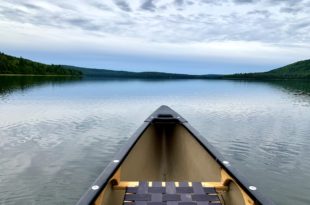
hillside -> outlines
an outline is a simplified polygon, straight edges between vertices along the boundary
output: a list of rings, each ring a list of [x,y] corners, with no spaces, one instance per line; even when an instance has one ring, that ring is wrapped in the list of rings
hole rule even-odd
[[[19,58],[4,54],[5,53],[0,53],[0,75],[6,74],[19,75],[81,75],[90,77],[105,78],[113,78],[136,79],[212,79],[219,78],[221,75],[198,75],[180,74],[157,72],[136,72],[122,71],[118,71],[103,69],[96,69],[86,68],[64,65],[48,65],[32,61],[21,57]]]
[[[0,74],[6,74],[27,75],[81,75],[83,74],[79,71],[71,69],[64,68],[63,66],[59,65],[48,65],[40,63],[25,59],[21,57],[19,58],[4,54],[5,53],[0,53]]]
[[[292,64],[290,64],[286,66],[271,70],[267,72],[253,73],[245,73],[229,75],[224,76],[224,78],[235,79],[309,79],[310,81],[310,60],[305,60],[303,61],[299,61]]]
[[[266,72],[267,74],[280,75],[278,76],[289,77],[297,77],[295,78],[304,77],[310,77],[310,60],[303,60],[305,61],[300,61],[283,67]]]
[[[122,71],[118,71],[103,69],[97,69],[85,68],[70,66],[63,66],[66,68],[70,69],[74,69],[80,71],[84,74],[84,76],[94,77],[107,78],[117,78],[138,79],[216,79],[221,77],[221,75],[200,75],[178,74],[173,73],[155,72],[136,72]]]

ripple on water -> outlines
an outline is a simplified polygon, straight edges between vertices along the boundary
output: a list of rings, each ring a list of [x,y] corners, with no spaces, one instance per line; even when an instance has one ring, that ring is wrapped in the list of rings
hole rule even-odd
[[[299,205],[310,204],[308,193],[310,189],[309,176],[310,136],[310,120],[309,97],[292,96],[267,83],[245,83],[225,81],[200,81],[146,82],[134,81],[117,83],[104,81],[72,84],[48,86],[6,96],[4,101],[0,100],[0,204],[74,204],[81,195],[113,158],[114,155],[143,121],[145,117],[161,104],[169,104],[183,115],[198,130],[238,169],[262,190],[279,204],[284,205],[294,204]]]

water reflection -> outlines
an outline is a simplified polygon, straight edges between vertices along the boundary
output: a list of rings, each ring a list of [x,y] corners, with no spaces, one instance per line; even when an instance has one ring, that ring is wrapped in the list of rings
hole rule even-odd
[[[310,95],[310,81],[300,80],[289,80],[285,81],[270,81],[269,83],[276,86],[280,88],[282,88],[299,95]]]
[[[156,83],[165,82],[182,82],[193,81],[191,80],[168,80],[158,79],[160,80],[152,79],[113,79],[90,77],[70,77],[66,76],[62,77],[52,76],[0,76],[0,96],[8,95],[16,91],[25,91],[30,88],[35,87],[49,85],[67,84],[76,83],[98,82],[102,83],[121,82],[131,82],[135,81],[146,82],[158,82]],[[304,95],[306,96],[310,96],[310,81],[299,80],[269,81],[251,81],[237,80],[233,80],[230,82],[247,85],[252,84],[264,84],[278,88],[291,94],[300,96]],[[218,80],[206,80],[209,81],[220,81]],[[227,81],[226,79],[222,81]]]
[[[41,86],[50,84],[53,85],[59,84],[70,83],[78,81],[82,79],[81,77],[73,77],[65,76],[61,77],[53,76],[0,76],[0,95],[4,96],[16,91],[25,91],[33,87]]]
[[[292,81],[262,82],[215,80],[194,80],[158,81],[90,79],[58,79],[34,78],[30,80],[9,78],[0,78],[1,85],[0,106],[0,204],[74,204],[89,185],[109,162],[114,154],[149,114],[161,104],[167,104],[179,112],[216,147],[237,168],[266,194],[279,204],[285,205],[292,204],[301,205],[310,204],[308,193],[310,189],[310,160],[309,138],[310,128],[309,83]]]

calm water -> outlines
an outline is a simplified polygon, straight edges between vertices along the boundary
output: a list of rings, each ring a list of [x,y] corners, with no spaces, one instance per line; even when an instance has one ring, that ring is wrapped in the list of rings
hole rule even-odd
[[[24,78],[2,78],[0,80],[0,204],[74,204],[110,161],[115,153],[149,114],[162,104],[168,105],[180,113],[198,130],[255,185],[265,194],[269,196],[279,205],[305,205],[310,203],[310,83],[302,82],[250,82],[209,80],[163,81],[132,81]]]

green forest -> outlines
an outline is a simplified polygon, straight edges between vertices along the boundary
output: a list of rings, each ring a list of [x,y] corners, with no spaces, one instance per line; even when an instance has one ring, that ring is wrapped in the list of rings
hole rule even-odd
[[[292,64],[287,65],[283,67],[271,70],[267,72],[253,73],[244,73],[229,75],[224,76],[224,78],[235,79],[249,79],[266,80],[270,79],[274,80],[279,79],[279,80],[284,79],[301,79],[310,80],[310,60],[305,60],[303,61],[299,61]]]
[[[11,74],[32,75],[82,75],[82,72],[77,70],[65,68],[64,66],[58,65],[49,65],[41,63],[34,62],[30,60],[25,59],[21,57],[19,58],[8,55],[5,54],[0,52],[0,74]]]

